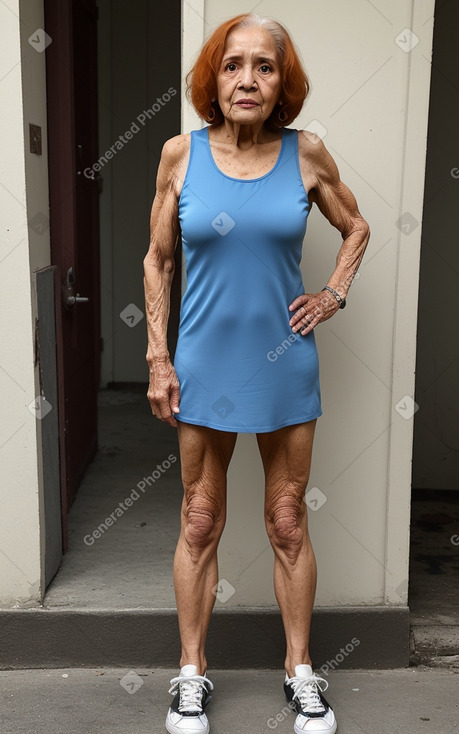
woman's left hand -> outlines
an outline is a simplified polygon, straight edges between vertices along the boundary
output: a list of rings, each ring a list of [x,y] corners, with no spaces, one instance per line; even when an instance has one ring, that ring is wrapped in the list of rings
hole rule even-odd
[[[339,308],[339,304],[334,296],[327,291],[323,291],[315,294],[303,294],[296,298],[289,306],[289,311],[295,311],[289,323],[294,333],[300,333],[304,336],[320,323],[327,320],[333,316]]]

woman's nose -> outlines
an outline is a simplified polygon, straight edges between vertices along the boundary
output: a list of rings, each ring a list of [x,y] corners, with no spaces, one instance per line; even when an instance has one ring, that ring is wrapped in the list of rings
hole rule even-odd
[[[239,82],[239,86],[248,89],[252,89],[255,85],[254,73],[251,67],[243,67],[241,70],[241,74]]]

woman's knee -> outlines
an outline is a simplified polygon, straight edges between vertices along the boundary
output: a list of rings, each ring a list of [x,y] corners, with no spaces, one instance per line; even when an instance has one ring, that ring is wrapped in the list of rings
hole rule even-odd
[[[290,491],[287,487],[284,493],[266,507],[265,520],[269,539],[275,550],[281,550],[291,562],[295,562],[307,536],[307,527],[305,522],[306,510],[304,495],[298,496],[298,491]]]
[[[193,425],[181,424],[179,434],[184,492],[182,511],[182,523],[185,541],[191,553],[197,557],[208,547],[218,544],[225,522],[226,484],[226,472],[232,453],[236,437],[232,435]]]
[[[185,541],[190,551],[199,553],[211,546],[217,544],[223,531],[225,521],[224,488],[209,484],[201,479],[190,484],[184,483],[185,492],[183,506],[182,519]]]

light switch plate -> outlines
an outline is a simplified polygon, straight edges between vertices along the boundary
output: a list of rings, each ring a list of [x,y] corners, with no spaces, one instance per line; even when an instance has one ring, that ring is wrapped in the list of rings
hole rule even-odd
[[[42,155],[42,131],[40,126],[33,124],[29,123],[30,152],[38,155]]]

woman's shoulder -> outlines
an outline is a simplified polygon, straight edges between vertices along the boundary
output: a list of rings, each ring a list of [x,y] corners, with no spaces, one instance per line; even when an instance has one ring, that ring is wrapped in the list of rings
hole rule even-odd
[[[189,157],[191,135],[189,133],[175,136],[165,141],[162,148],[160,161],[157,174],[157,192],[172,189],[179,198],[188,163]]]
[[[313,172],[316,178],[324,182],[335,182],[340,179],[336,163],[324,144],[322,139],[319,135],[305,129],[298,132],[298,144],[300,165],[304,171]]]
[[[189,152],[191,141],[191,133],[186,133],[177,135],[165,141],[161,153],[163,162],[170,165],[178,162]]]
[[[335,165],[332,157],[325,146],[321,137],[315,133],[305,129],[298,131],[298,148],[300,161],[311,166],[317,171],[321,171],[325,172],[329,171],[330,167]]]
[[[176,183],[178,196],[179,195],[188,164],[190,152],[191,138],[191,133],[186,133],[172,137],[165,142],[162,149],[160,165],[161,179],[164,181],[165,185],[173,179]]]
[[[323,154],[324,149],[324,145],[320,136],[306,129],[297,130],[299,151],[301,155],[319,157]]]

